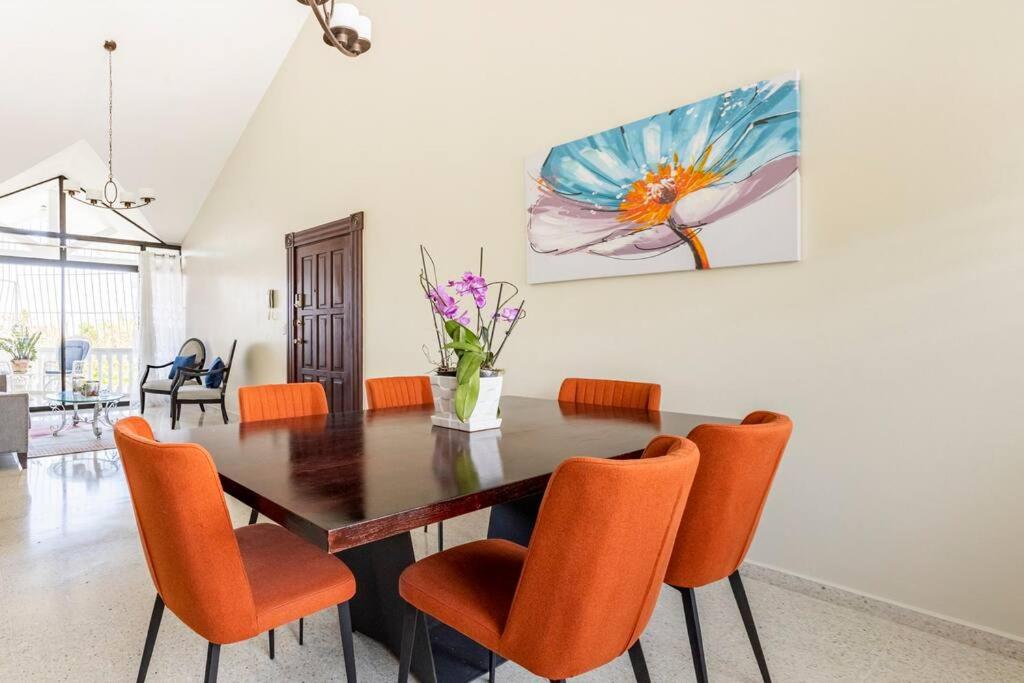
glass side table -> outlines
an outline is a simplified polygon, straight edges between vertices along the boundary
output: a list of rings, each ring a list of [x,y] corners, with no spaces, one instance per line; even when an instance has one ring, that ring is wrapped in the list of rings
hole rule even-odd
[[[105,423],[108,427],[112,427],[115,421],[110,417],[110,410],[128,395],[122,393],[107,391],[101,391],[97,396],[88,396],[69,390],[44,395],[52,411],[61,413],[61,423],[51,430],[52,436],[57,436],[68,427],[68,405],[72,410],[70,426],[76,426],[81,423],[91,424],[93,433],[96,438],[100,437],[102,433],[101,423]],[[92,405],[92,418],[87,418],[79,413],[79,405]]]

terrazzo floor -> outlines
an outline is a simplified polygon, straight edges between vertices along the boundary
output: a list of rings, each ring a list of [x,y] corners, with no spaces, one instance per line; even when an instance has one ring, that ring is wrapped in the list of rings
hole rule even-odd
[[[115,450],[32,459],[22,472],[12,456],[0,456],[0,681],[109,681],[134,680],[154,595],[138,540],[126,483]],[[832,604],[749,578],[745,582],[772,674],[775,681],[1024,681],[1024,662],[925,633],[860,611]],[[335,611],[330,609],[307,618],[304,647],[297,643],[297,623],[278,630],[276,660],[270,661],[265,636],[222,648],[219,674],[222,681],[344,681],[343,663]],[[760,681],[727,581],[698,590],[699,609],[712,682]],[[678,592],[665,588],[643,641],[653,681],[694,681]],[[166,612],[148,675],[150,681],[202,680],[206,643]],[[396,681],[397,661],[384,648],[357,633],[355,643],[360,681]],[[483,537],[487,513],[475,513],[445,523],[447,545]],[[633,681],[627,656],[575,681]],[[539,680],[514,664],[500,666],[497,679],[507,683]],[[436,535],[412,532],[418,555],[435,550]],[[249,509],[227,498],[236,527],[246,524]]]

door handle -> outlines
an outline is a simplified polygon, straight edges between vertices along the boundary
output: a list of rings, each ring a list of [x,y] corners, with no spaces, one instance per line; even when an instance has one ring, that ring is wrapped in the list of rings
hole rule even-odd
[[[300,339],[293,339],[293,345],[300,345],[304,343],[304,340]]]

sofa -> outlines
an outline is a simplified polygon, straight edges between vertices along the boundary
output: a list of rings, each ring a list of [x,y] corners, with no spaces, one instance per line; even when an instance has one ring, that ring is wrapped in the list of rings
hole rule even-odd
[[[27,393],[7,393],[7,376],[0,373],[0,453],[16,452],[20,465],[27,468],[29,420],[29,398]]]

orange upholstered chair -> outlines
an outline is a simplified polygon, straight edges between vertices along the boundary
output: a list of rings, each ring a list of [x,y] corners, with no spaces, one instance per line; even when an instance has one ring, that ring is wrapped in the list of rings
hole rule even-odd
[[[326,394],[322,385],[314,382],[247,386],[239,388],[240,423],[246,423],[267,420],[323,415],[329,414]],[[258,518],[258,510],[252,509],[248,524],[254,524]]]
[[[558,397],[559,402],[630,408],[640,408],[655,411],[660,410],[661,388],[659,384],[599,379],[566,378],[561,385]]]
[[[650,444],[654,457],[624,461],[588,458],[569,458],[551,476],[528,549],[510,541],[494,539],[472,542],[429,556],[406,569],[400,577],[400,594],[408,604],[405,617],[399,682],[407,681],[417,620],[421,611],[445,623],[492,652],[516,662],[540,677],[559,681],[599,667],[628,651],[638,680],[649,681],[639,639],[653,611],[699,457],[696,446],[682,437],[658,437]]]
[[[216,681],[220,646],[244,640],[268,630],[270,637],[270,651],[273,658],[273,628],[334,605],[338,608],[348,681],[356,681],[348,600],[356,593],[355,577],[344,563],[278,526],[264,523],[233,530],[216,470],[208,451],[194,444],[156,442],[148,423],[141,417],[128,417],[117,422],[114,436],[124,467],[144,553],[157,593],[137,680],[145,679],[165,605],[189,627],[208,641],[206,681]]]
[[[432,394],[428,377],[424,375],[416,376],[402,376],[367,379],[365,383],[369,409],[377,409],[418,406],[429,406],[433,404]]]
[[[327,399],[323,386],[315,382],[302,382],[283,384],[248,386],[239,388],[240,421],[245,422],[329,414]]]
[[[700,464],[674,546],[665,581],[681,591],[693,659],[698,681],[708,681],[694,589],[728,577],[763,679],[770,682],[769,673],[740,575],[738,571],[752,542],[772,481],[792,431],[792,421],[784,415],[762,411],[749,414],[740,425],[699,425],[688,435],[701,451]]]

